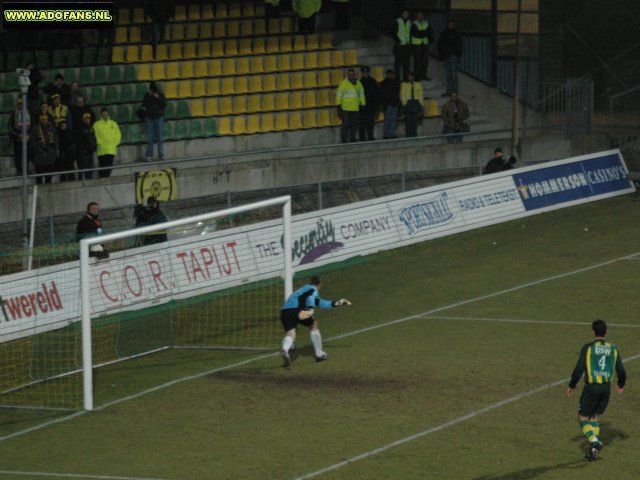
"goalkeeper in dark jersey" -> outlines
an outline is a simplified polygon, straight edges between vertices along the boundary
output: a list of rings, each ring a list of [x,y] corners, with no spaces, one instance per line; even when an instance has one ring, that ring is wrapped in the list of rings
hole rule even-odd
[[[598,416],[604,413],[609,400],[614,369],[617,376],[617,393],[622,395],[626,381],[626,374],[620,354],[616,346],[605,341],[607,329],[606,321],[597,320],[592,323],[595,340],[584,345],[581,350],[577,364],[572,374],[566,394],[571,398],[581,377],[584,376],[585,385],[580,398],[578,417],[581,429],[589,444],[589,450],[586,457],[589,461],[597,460],[597,456],[603,445],[599,437],[600,431]]]
[[[323,351],[321,335],[316,321],[313,316],[316,307],[327,309],[351,304],[348,300],[344,299],[333,301],[323,299],[318,295],[321,284],[320,276],[312,276],[309,284],[300,288],[291,294],[282,307],[280,316],[283,327],[286,333],[282,341],[281,354],[285,366],[289,366],[291,362],[289,352],[296,340],[296,329],[298,324],[304,325],[310,329],[310,336],[315,352],[316,361],[320,362],[327,359],[327,354]]]

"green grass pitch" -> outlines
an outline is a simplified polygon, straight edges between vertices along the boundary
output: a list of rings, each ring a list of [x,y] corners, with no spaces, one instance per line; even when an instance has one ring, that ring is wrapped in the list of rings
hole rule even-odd
[[[640,203],[627,196],[540,215],[370,256],[360,263],[324,272],[323,297],[351,299],[353,307],[318,313],[329,361],[315,363],[306,330],[301,330],[291,369],[283,369],[276,351],[252,352],[170,350],[100,369],[96,375],[101,384],[117,386],[116,403],[95,412],[68,417],[69,413],[0,409],[0,480],[80,478],[195,480],[224,479],[416,479],[523,480],[532,479],[637,478],[640,466],[636,452],[640,449],[640,393],[636,381],[640,367],[640,321],[638,311],[640,252]],[[620,346],[630,380],[623,396],[614,395],[602,420],[602,438],[606,446],[598,463],[585,462],[583,441],[577,422],[577,398],[565,399],[564,390],[581,345],[591,339],[590,321],[602,317],[610,323],[608,339]],[[134,396],[150,386],[193,377],[140,396]],[[127,394],[136,398],[117,401]]]

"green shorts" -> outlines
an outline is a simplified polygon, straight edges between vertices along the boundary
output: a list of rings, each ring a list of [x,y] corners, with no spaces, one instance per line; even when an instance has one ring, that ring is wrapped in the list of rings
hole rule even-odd
[[[611,388],[610,383],[604,384],[586,384],[580,397],[579,408],[579,415],[586,417],[592,417],[603,414],[608,404],[610,396]]]

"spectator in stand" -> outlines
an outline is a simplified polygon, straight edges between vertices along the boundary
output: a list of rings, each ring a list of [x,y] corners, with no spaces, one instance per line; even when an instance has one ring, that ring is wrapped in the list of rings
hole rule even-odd
[[[410,68],[411,38],[411,30],[412,24],[408,10],[403,10],[401,17],[397,18],[394,27],[394,37],[395,43],[394,48],[395,66],[395,70],[400,80],[405,80],[409,72]]]
[[[146,162],[151,162],[153,159],[153,151],[154,141],[157,141],[159,159],[164,160],[163,145],[164,111],[167,105],[166,98],[159,90],[155,82],[151,82],[148,91],[145,95],[142,102],[142,107],[144,110],[147,139]]]
[[[469,116],[469,109],[467,104],[459,99],[457,92],[453,92],[446,104],[442,107],[443,134],[450,134],[447,138],[448,143],[462,143],[463,137],[462,135],[450,135],[453,134],[459,134],[468,131],[468,125],[466,122]]]
[[[58,156],[56,160],[55,171],[60,172],[70,171],[76,169],[76,152],[75,139],[72,131],[68,126],[67,121],[62,121],[59,125],[57,130],[59,147]],[[75,173],[62,173],[60,176],[60,181],[62,182],[75,180]]]
[[[48,83],[43,90],[48,96],[49,103],[52,103],[53,96],[57,94],[61,99],[61,103],[67,106],[71,105],[70,104],[71,98],[71,89],[69,85],[65,83],[64,77],[61,73],[57,73],[53,82]]]
[[[363,88],[365,100],[365,105],[360,109],[359,128],[359,137],[360,141],[368,141],[375,140],[374,135],[375,118],[381,103],[380,100],[380,90],[377,82],[370,74],[370,68],[364,65],[361,69],[361,77],[360,82]]]
[[[154,47],[160,42],[165,42],[167,26],[170,20],[174,15],[174,9],[173,2],[166,0],[147,0],[144,7],[145,15],[150,18],[152,26],[152,43]]]
[[[502,149],[499,147],[494,150],[494,157],[488,162],[483,170],[483,174],[489,174],[512,169],[517,161],[516,157],[512,156],[507,160],[504,154]]]
[[[351,68],[348,71],[348,77],[341,82],[338,88],[337,95],[337,106],[338,116],[342,119],[341,134],[341,143],[356,142],[356,133],[358,126],[358,120],[360,109],[366,105],[366,101],[362,84],[357,80],[355,70]]]
[[[109,117],[109,113],[107,108],[102,108],[100,114],[100,119],[95,122],[93,126],[96,138],[98,162],[99,167],[110,167],[113,165],[115,156],[117,152],[117,148],[121,141],[121,132],[117,123]],[[111,176],[111,169],[106,169],[98,171],[98,177],[105,178]]]
[[[61,99],[60,95],[56,93],[52,95],[51,100],[51,105],[49,108],[49,114],[53,117],[55,126],[57,129],[63,121],[69,123],[70,121],[70,117],[69,108],[65,105],[61,103]]]
[[[448,20],[447,27],[440,35],[438,42],[439,57],[444,63],[446,73],[447,91],[441,96],[447,97],[458,91],[458,70],[459,64],[463,51],[462,35],[456,29],[454,20],[452,18]]]
[[[29,138],[29,132],[31,128],[31,123],[29,111],[27,109],[26,117],[23,112],[23,100],[20,96],[16,101],[16,106],[11,113],[9,120],[9,135],[13,145],[14,159],[14,164],[18,175],[22,175],[22,157],[23,137],[22,133],[23,125],[25,125],[27,130],[27,141]]]
[[[48,103],[49,102],[43,101],[41,102],[40,103],[40,108],[34,111],[32,115],[34,118],[38,118],[41,115],[46,115],[49,117],[49,121],[54,124],[54,119],[52,115],[50,113],[50,107]]]
[[[82,128],[82,120],[84,115],[88,113],[90,116],[92,123],[95,121],[95,114],[93,109],[89,106],[85,104],[85,97],[82,95],[78,95],[76,99],[75,105],[71,106],[70,110],[70,114],[71,120],[70,126],[72,130],[76,131]]]
[[[96,152],[97,146],[95,134],[93,128],[93,116],[89,113],[84,113],[81,120],[80,128],[76,132],[77,161],[79,169],[90,169],[94,167],[94,153]],[[93,172],[85,172],[81,175],[86,179],[91,179],[93,176]]]
[[[102,48],[106,48],[108,61],[111,62],[112,52],[113,45],[115,40],[116,22],[116,15],[112,15],[112,21],[108,25],[104,25],[97,29],[98,35],[98,41],[94,59],[95,63],[98,63],[100,52]],[[117,11],[117,8],[114,8],[114,11]]]
[[[425,20],[424,13],[419,12],[411,27],[411,39],[413,54],[415,75],[417,81],[425,80],[430,81],[431,79],[428,75],[428,65],[429,61],[430,45],[433,41],[433,31],[429,22]]]
[[[71,98],[69,106],[71,108],[76,105],[76,104],[78,97],[82,96],[82,97],[86,98],[86,96],[83,90],[82,91],[79,84],[77,81],[73,81],[70,85],[71,93]]]
[[[40,72],[35,66],[34,64],[30,64],[26,67],[30,70],[29,78],[31,83],[28,88],[27,97],[27,106],[29,111],[32,112],[36,110],[40,102],[40,89],[39,85],[43,80],[42,74]]]
[[[396,138],[396,126],[399,107],[401,106],[400,95],[400,83],[397,79],[394,71],[390,69],[387,72],[386,78],[380,84],[383,105],[384,107],[384,132],[383,137],[386,139],[391,139]]]
[[[269,20],[280,17],[280,0],[265,0],[265,21],[268,30],[269,27]]]
[[[334,20],[334,25],[336,30],[348,30],[350,27],[350,0],[333,0],[334,12],[335,15]]]
[[[315,30],[316,14],[321,10],[322,4],[322,0],[292,0],[292,7],[294,12],[298,18],[298,33],[303,34],[313,34]]]
[[[401,100],[405,117],[405,121],[406,137],[416,137],[418,120],[422,117],[424,104],[423,95],[423,90],[421,82],[415,81],[414,73],[409,71],[407,81],[401,84]]]
[[[29,141],[30,157],[34,165],[36,174],[44,174],[53,172],[58,152],[58,139],[55,127],[48,114],[41,114],[38,118],[38,123],[32,126]],[[41,177],[37,177],[36,184],[51,183],[52,179],[52,175],[48,175]]]

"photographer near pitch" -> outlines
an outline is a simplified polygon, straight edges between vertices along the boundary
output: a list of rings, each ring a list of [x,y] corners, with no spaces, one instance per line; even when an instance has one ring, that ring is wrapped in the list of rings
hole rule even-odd
[[[167,218],[160,208],[159,202],[154,196],[148,197],[146,206],[139,204],[135,206],[133,215],[135,222],[135,226],[139,227],[163,223],[167,221]],[[136,246],[150,245],[167,241],[167,236],[166,232],[158,232],[160,233],[147,234],[136,237]]]

